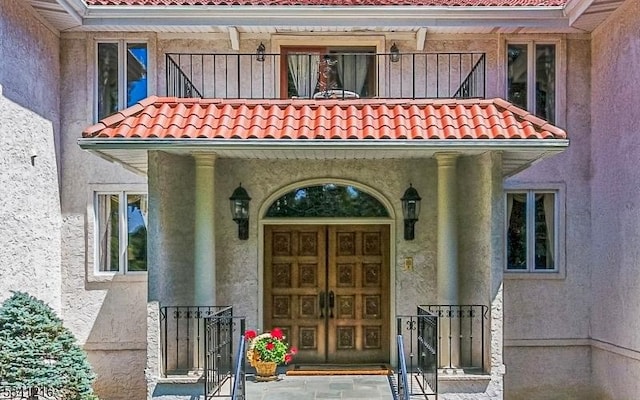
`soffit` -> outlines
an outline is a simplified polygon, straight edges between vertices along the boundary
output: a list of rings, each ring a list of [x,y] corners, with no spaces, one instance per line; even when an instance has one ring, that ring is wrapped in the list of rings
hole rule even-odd
[[[36,10],[48,24],[60,31],[132,31],[193,33],[198,32],[218,32],[232,25],[241,33],[316,32],[351,32],[355,31],[378,32],[413,32],[425,27],[432,33],[565,33],[591,31],[604,21],[624,0],[309,0],[302,6],[288,5],[301,3],[297,0],[92,0],[26,0],[26,4]],[[355,25],[353,21],[369,21],[364,25]],[[282,13],[291,15],[284,18],[273,18]]]

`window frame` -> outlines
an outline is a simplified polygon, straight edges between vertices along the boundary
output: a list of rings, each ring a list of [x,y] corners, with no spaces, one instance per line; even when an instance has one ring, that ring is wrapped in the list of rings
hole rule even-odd
[[[146,195],[148,203],[148,194],[146,190],[134,189],[128,190],[124,189],[112,190],[105,188],[92,191],[91,210],[93,214],[93,274],[96,276],[112,276],[116,275],[127,276],[146,276],[148,272],[148,264],[149,258],[147,254],[147,271],[130,271],[128,268],[128,240],[129,242],[127,215],[127,195]],[[100,259],[100,236],[99,232],[100,228],[98,199],[100,195],[118,195],[119,199],[118,208],[119,245],[118,264],[118,270],[111,271],[101,270]],[[149,239],[148,220],[147,222],[147,244]]]
[[[516,182],[505,184],[503,201],[504,211],[503,232],[504,236],[503,257],[503,270],[505,279],[566,279],[566,270],[565,266],[566,252],[565,240],[566,236],[565,224],[566,214],[566,189],[564,183],[525,183]],[[508,207],[507,195],[511,193],[527,193],[528,200],[538,193],[555,193],[554,206],[554,269],[535,269],[534,256],[529,250],[535,239],[533,229],[527,229],[527,268],[522,270],[514,269],[508,269],[508,248],[507,233],[509,228],[507,211]],[[527,227],[531,223],[534,217],[530,212],[536,205],[527,201]]]
[[[310,35],[274,34],[271,38],[270,48],[276,53],[281,54],[288,48],[299,48],[322,47],[328,48],[335,47],[370,47],[375,50],[376,54],[385,53],[387,44],[388,44],[384,35],[365,35],[361,36],[345,35],[316,36]],[[371,90],[376,93],[381,97],[385,95],[379,91],[386,86],[386,68],[385,63],[377,63],[374,82]],[[283,93],[282,79],[287,79],[280,65],[276,67],[276,73],[275,80],[280,83],[277,86],[277,97],[286,99],[287,93]],[[284,61],[280,60],[280,64]]]
[[[508,49],[510,45],[527,45],[527,103],[526,110],[537,117],[536,102],[536,91],[531,89],[536,87],[536,45],[555,45],[555,91],[554,120],[550,122],[556,125],[565,126],[565,115],[561,111],[566,101],[566,81],[564,72],[566,68],[565,65],[565,41],[557,38],[520,38],[506,38],[504,48],[504,98],[509,100],[509,86]]]
[[[118,44],[118,49],[117,54],[118,72],[117,76],[118,82],[118,100],[117,109],[118,111],[126,108],[127,78],[127,64],[126,49],[129,44],[145,44],[147,51],[146,70],[147,78],[146,97],[150,96],[152,70],[151,65],[152,59],[151,54],[151,45],[149,39],[139,38],[102,38],[94,40],[93,53],[93,76],[95,77],[93,85],[93,120],[97,121],[108,116],[99,117],[99,63],[99,48],[100,44]]]

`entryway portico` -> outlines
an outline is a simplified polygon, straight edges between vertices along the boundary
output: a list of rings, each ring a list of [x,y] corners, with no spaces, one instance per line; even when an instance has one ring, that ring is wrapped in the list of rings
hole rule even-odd
[[[337,100],[308,101],[296,100],[270,107],[254,101],[218,101],[152,98],[86,131],[80,145],[147,175],[149,191],[149,301],[171,306],[234,305],[234,314],[247,316],[249,326],[264,329],[293,320],[264,315],[277,307],[264,301],[268,292],[267,273],[274,274],[273,257],[266,253],[268,231],[287,225],[289,234],[299,224],[322,227],[326,243],[337,240],[330,232],[339,228],[384,226],[388,231],[388,264],[380,293],[362,292],[362,296],[379,296],[379,302],[372,302],[372,316],[380,305],[381,326],[367,325],[365,300],[354,300],[353,305],[360,304],[360,317],[338,324],[325,319],[315,326],[332,332],[337,350],[341,331],[344,348],[381,347],[381,357],[396,362],[393,340],[395,315],[413,314],[417,304],[480,304],[488,307],[501,300],[504,208],[502,178],[525,167],[535,160],[563,150],[567,143],[563,132],[500,100],[403,101],[392,106],[372,100],[345,101]],[[346,218],[287,219],[266,218],[267,210],[282,194],[316,184],[352,185],[382,202],[389,216],[367,222]],[[339,294],[327,282],[337,266],[323,270],[325,285],[315,285],[315,293],[275,293],[300,309],[300,296],[307,296],[304,311],[319,317],[329,311],[327,292],[333,291],[336,308]],[[251,197],[248,240],[240,240],[229,210],[229,197],[240,182]],[[414,240],[405,240],[400,198],[411,183],[423,199]],[[479,359],[501,360],[500,339],[487,333]],[[454,349],[441,364],[464,367],[457,342],[442,343]],[[489,324],[501,324],[501,307],[490,312]],[[329,348],[329,335],[316,335],[315,340]],[[354,293],[344,293],[345,313],[350,313],[349,300]],[[366,274],[362,260],[352,276]],[[301,333],[312,325],[291,325]],[[151,358],[149,368],[163,374]],[[300,346],[302,335],[290,333]],[[484,373],[501,366],[487,365]],[[344,268],[346,278],[351,267]]]

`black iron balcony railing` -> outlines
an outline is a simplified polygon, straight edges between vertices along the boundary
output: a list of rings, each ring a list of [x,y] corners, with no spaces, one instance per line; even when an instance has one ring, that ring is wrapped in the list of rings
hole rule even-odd
[[[385,98],[394,99],[455,98],[485,98],[486,63],[484,53],[408,53],[392,54],[354,53],[306,54],[265,54],[259,61],[255,54],[167,53],[166,58],[166,95],[179,97],[265,99],[302,98]]]

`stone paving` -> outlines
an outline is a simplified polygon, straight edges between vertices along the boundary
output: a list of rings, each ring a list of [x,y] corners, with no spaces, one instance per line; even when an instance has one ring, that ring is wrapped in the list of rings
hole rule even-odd
[[[388,377],[383,375],[360,375],[338,376],[286,376],[280,373],[278,381],[268,382],[255,382],[252,375],[247,376],[246,391],[246,400],[314,400],[319,399],[366,400],[388,400],[393,399]]]

